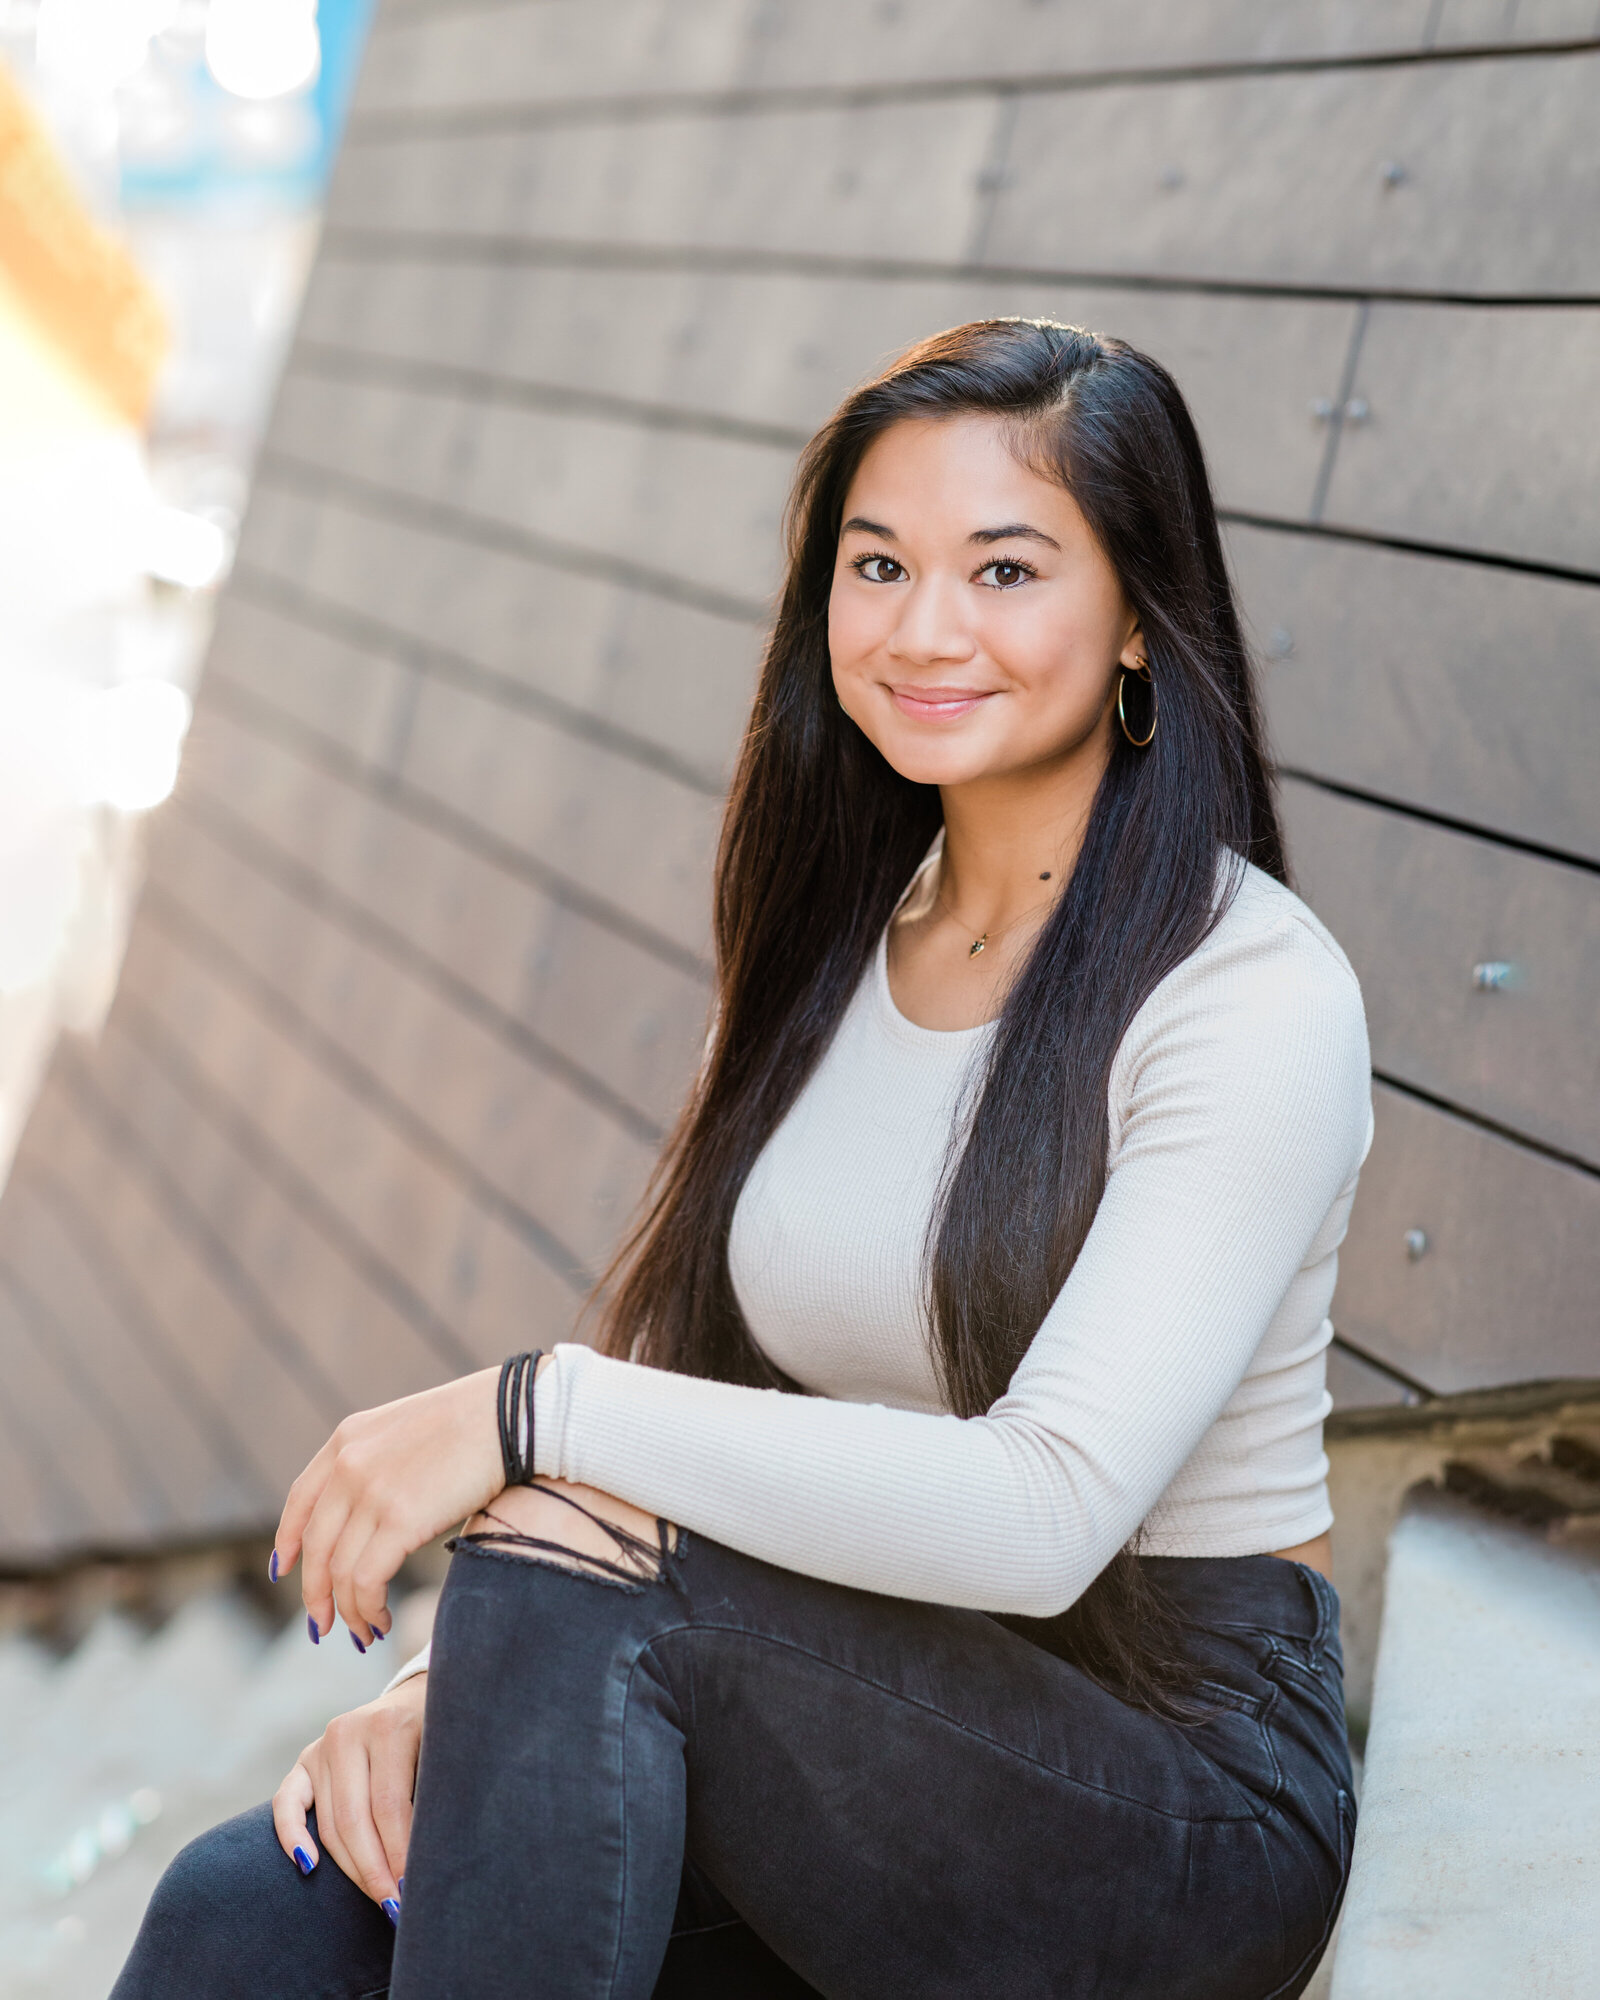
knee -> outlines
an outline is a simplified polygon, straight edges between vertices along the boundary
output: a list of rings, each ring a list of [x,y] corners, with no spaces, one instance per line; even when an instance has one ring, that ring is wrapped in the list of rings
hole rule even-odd
[[[259,1806],[200,1835],[179,1852],[164,1873],[152,1897],[147,1922],[182,1927],[186,1932],[227,1930],[238,1915],[266,1895],[281,1870],[288,1870],[287,1888],[293,1886],[294,1872],[278,1845],[269,1806]]]
[[[273,1855],[283,1861],[273,1832],[270,1808],[263,1805],[194,1839],[174,1858],[154,1890],[131,1954],[114,1989],[113,2000],[175,2000],[175,1996],[235,1991],[226,1981],[218,1985],[219,1969],[251,1964],[251,1953],[259,1943],[261,1905],[272,1903]]]
[[[465,1533],[480,1545],[504,1552],[632,1581],[653,1581],[659,1578],[663,1528],[656,1517],[596,1489],[558,1480],[507,1489],[468,1522]],[[672,1530],[665,1545],[672,1546]]]
[[[250,2000],[264,1992],[329,1991],[330,1966],[349,1978],[348,1991],[376,1991],[385,1977],[394,1935],[385,1916],[325,1855],[313,1876],[302,1878],[277,1842],[270,1806],[262,1805],[199,1836],[175,1857],[157,1886],[112,2000]]]

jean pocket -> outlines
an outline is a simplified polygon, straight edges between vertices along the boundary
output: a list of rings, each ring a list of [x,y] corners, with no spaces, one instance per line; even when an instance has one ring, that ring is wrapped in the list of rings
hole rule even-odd
[[[1263,1664],[1263,1674],[1283,1691],[1292,1704],[1309,1709],[1343,1742],[1347,1733],[1342,1674],[1336,1661],[1325,1656],[1321,1670],[1311,1667],[1293,1651],[1275,1644]]]
[[[1208,1707],[1244,1716],[1258,1722],[1263,1719],[1272,1699],[1270,1691],[1256,1695],[1217,1680],[1203,1679],[1195,1683],[1195,1697]]]
[[[1258,1694],[1220,1681],[1202,1680],[1195,1684],[1195,1698],[1210,1711],[1198,1727],[1197,1738],[1208,1758],[1244,1789],[1259,1809],[1272,1805],[1282,1791],[1283,1777],[1270,1724],[1278,1691],[1270,1687]]]

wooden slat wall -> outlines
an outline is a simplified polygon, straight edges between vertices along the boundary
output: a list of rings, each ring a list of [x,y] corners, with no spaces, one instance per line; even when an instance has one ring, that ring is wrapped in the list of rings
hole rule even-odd
[[[101,1045],[61,1051],[0,1209],[0,1561],[232,1531],[269,1519],[283,1485],[339,1413],[567,1330],[646,1179],[705,1031],[708,862],[778,564],[778,526],[795,451],[845,388],[917,334],[980,313],[1050,314],[1126,334],[1174,367],[1202,424],[1265,677],[1300,878],[1362,972],[1373,1026],[1379,1133],[1344,1257],[1334,1388],[1346,1402],[1599,1370],[1600,1097],[1592,1019],[1600,956],[1599,264],[1589,219],[1600,195],[1600,0],[803,0],[389,0],[374,28],[319,258],[221,617],[178,797],[160,816],[124,983]],[[1515,964],[1503,990],[1474,985],[1475,967]]]

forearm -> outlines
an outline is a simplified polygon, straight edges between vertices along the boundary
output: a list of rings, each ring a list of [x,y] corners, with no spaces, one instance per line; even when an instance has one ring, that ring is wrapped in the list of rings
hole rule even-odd
[[[827,1581],[918,1600],[1045,1616],[1073,1599],[1139,1522],[1143,1496],[1126,1494],[1120,1512],[1107,1479],[1058,1440],[1033,1432],[1026,1422],[974,1421],[711,1383],[607,1360],[583,1348],[563,1347],[539,1390],[538,1471],[584,1482],[766,1561]]]

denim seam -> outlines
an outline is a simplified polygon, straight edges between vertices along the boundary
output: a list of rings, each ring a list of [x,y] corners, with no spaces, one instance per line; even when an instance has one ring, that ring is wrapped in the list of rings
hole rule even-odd
[[[627,1806],[627,1720],[634,1681],[647,1655],[651,1655],[657,1639],[675,1632],[697,1629],[692,1624],[669,1627],[667,1633],[652,1635],[643,1642],[631,1663],[622,1693],[622,1745],[619,1763],[622,1818],[622,1882],[617,1914],[617,1938],[608,1990],[615,1991],[623,1946],[630,1853],[628,1834],[629,1820]],[[665,1669],[659,1660],[652,1661],[666,1682]]]
[[[1274,1780],[1272,1790],[1266,1801],[1269,1810],[1274,1807],[1282,1794],[1284,1786],[1282,1767],[1270,1725],[1277,1708],[1282,1690],[1277,1682],[1269,1679],[1269,1691],[1256,1722],[1261,1732],[1263,1745],[1270,1761]]]
[[[630,1664],[622,1692],[618,1768],[619,1776],[621,1853],[619,1894],[616,1909],[616,1937],[607,1991],[615,1993],[625,1938],[628,1885],[631,1857],[631,1844],[629,1836],[627,1732],[633,1682],[645,1648],[641,1648]]]
[[[1325,1657],[1329,1649],[1328,1642],[1336,1626],[1336,1594],[1328,1580],[1307,1566],[1302,1566],[1305,1570],[1309,1587],[1316,1602],[1318,1614],[1317,1626],[1311,1642],[1312,1658],[1319,1661]]]
[[[1254,1721],[1262,1721],[1270,1697],[1248,1695],[1226,1683],[1211,1679],[1200,1679],[1195,1684],[1195,1692],[1221,1698],[1220,1706],[1231,1713],[1243,1715]]]
[[[1288,1942],[1288,1929],[1264,1824],[1258,1822],[1257,1831],[1261,1844],[1262,1856],[1278,1912],[1282,1951],[1286,1953]],[[1292,1972],[1287,1980],[1281,1980],[1263,2000],[1275,2000],[1275,1996],[1283,1993],[1296,1975]]]
[[[1063,1771],[933,1706],[796,1642],[750,1631],[743,1626],[689,1623],[664,1629],[649,1640],[648,1647],[684,1632],[716,1631],[794,1652],[941,1721],[949,1727],[1069,1785],[1113,1800],[1180,1825],[1238,1825],[1261,1822],[1267,1815],[1268,1802],[1261,1802],[1261,1809],[1239,1814],[1180,1814]],[[1253,1807],[1257,1803],[1242,1785],[1219,1765],[1212,1767],[1237,1786]],[[1269,1753],[1277,1782],[1273,1796],[1281,1789],[1281,1770],[1269,1740]]]
[[[1301,1983],[1320,1960],[1326,1949],[1341,1909],[1349,1877],[1349,1854],[1346,1849],[1347,1828],[1346,1803],[1351,1798],[1346,1788],[1341,1787],[1338,1794],[1339,1808],[1341,1859],[1341,1872],[1327,1917],[1317,1941],[1292,1970],[1286,1979],[1264,1996],[1262,2000],[1282,2000],[1298,1991]]]
[[[1294,1652],[1275,1642],[1262,1671],[1281,1689],[1292,1682],[1306,1698],[1314,1700],[1319,1708],[1333,1719],[1342,1720],[1343,1708],[1342,1700],[1331,1690],[1322,1670],[1298,1658]]]
[[[1263,1672],[1281,1686],[1292,1684],[1300,1698],[1311,1704],[1336,1727],[1343,1723],[1342,1705],[1331,1691],[1318,1670],[1308,1666],[1285,1649],[1275,1647],[1264,1666]]]
[[[1269,1653],[1269,1661],[1282,1663],[1295,1675],[1305,1682],[1321,1687],[1323,1683],[1318,1669],[1297,1657],[1295,1653],[1281,1643],[1274,1640]]]

